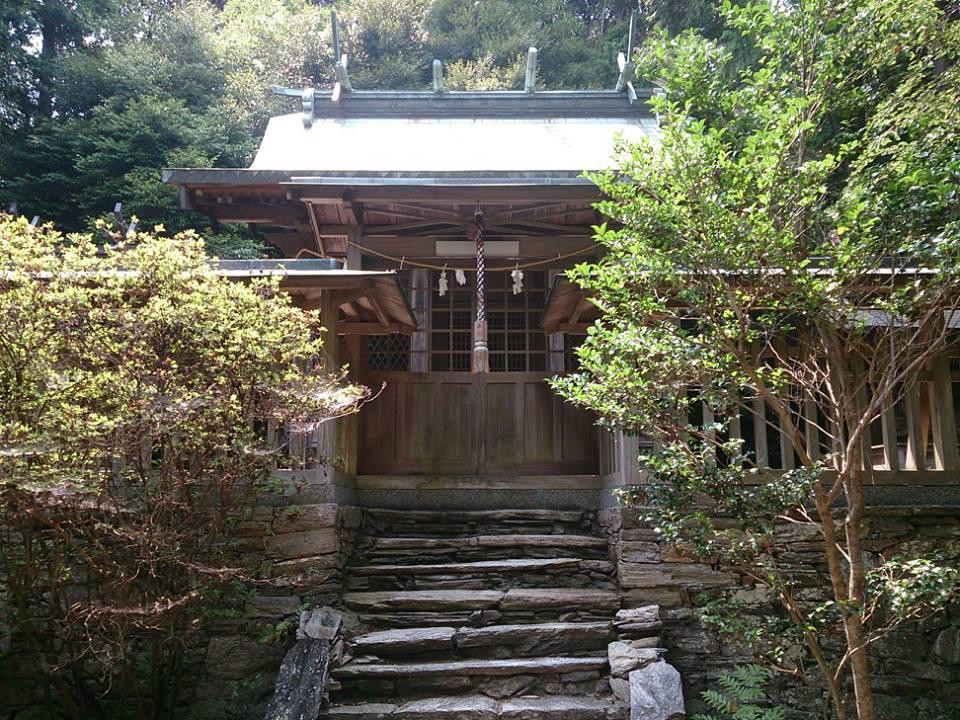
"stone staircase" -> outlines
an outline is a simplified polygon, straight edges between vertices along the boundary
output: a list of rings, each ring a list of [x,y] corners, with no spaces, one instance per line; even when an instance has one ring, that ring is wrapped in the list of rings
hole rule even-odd
[[[347,633],[341,664],[332,671],[331,706],[324,718],[367,720],[607,720],[626,718],[626,709],[615,700],[610,689],[607,645],[616,638],[613,619],[620,605],[615,570],[605,538],[599,536],[594,513],[556,510],[418,511],[369,509],[347,575],[344,608],[357,615],[357,627]]]

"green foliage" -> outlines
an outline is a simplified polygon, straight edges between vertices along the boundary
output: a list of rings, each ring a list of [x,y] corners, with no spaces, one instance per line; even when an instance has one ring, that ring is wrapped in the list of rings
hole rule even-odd
[[[47,699],[65,718],[166,717],[174,713],[186,650],[206,619],[229,616],[224,598],[243,598],[236,585],[256,575],[233,551],[232,531],[269,486],[270,468],[285,448],[262,431],[270,422],[308,427],[356,408],[367,392],[319,369],[319,315],[297,309],[273,279],[236,284],[210,270],[202,240],[191,232],[165,239],[144,233],[110,247],[81,235],[62,236],[47,227],[33,229],[24,221],[0,215],[0,255],[5,259],[0,286],[0,610],[16,646],[31,662],[37,687],[48,687]]]
[[[935,612],[953,602],[960,596],[960,571],[953,560],[941,557],[907,559],[895,558],[868,572],[867,580],[873,602],[883,607],[886,616],[899,621],[911,619]]]
[[[161,167],[242,167],[249,164],[269,116],[299,110],[290,99],[273,95],[271,86],[330,87],[334,81],[329,5],[300,0],[79,0],[17,0],[5,3],[0,15],[7,41],[0,50],[4,71],[0,84],[0,205],[16,201],[27,218],[36,215],[70,231],[87,230],[118,201],[148,227],[160,222],[172,231],[193,227],[210,235],[206,218],[178,211],[175,192],[160,181]],[[540,48],[538,83],[545,88],[609,87],[616,80],[615,54],[625,49],[630,2],[589,0],[484,0],[344,0],[338,2],[343,50],[349,55],[351,79],[358,89],[428,88],[433,58],[443,59],[450,89],[502,89],[522,87],[525,52],[530,45]],[[638,35],[659,24],[672,28],[714,26],[719,20],[716,0],[678,4],[655,1],[642,5]],[[248,233],[228,232],[215,245],[221,256],[249,257],[269,252]]]
[[[742,665],[734,668],[730,673],[720,676],[717,681],[720,690],[709,689],[702,692],[701,697],[711,710],[712,714],[700,714],[693,716],[693,720],[782,720],[787,716],[784,707],[766,707],[760,704],[764,698],[764,686],[769,679],[770,673],[768,669],[755,665]]]
[[[952,597],[955,576],[947,565],[914,557],[883,566],[868,578],[861,546],[863,504],[862,446],[888,397],[898,398],[923,366],[950,349],[953,338],[945,320],[960,298],[960,205],[956,201],[960,120],[955,99],[960,93],[960,29],[930,0],[854,0],[724,4],[726,32],[711,35],[652,33],[637,55],[642,74],[661,79],[668,94],[655,102],[664,121],[661,139],[623,147],[616,168],[593,177],[608,199],[596,207],[612,221],[596,229],[607,255],[568,273],[604,311],[579,351],[581,372],[553,381],[564,396],[599,413],[602,424],[659,439],[659,450],[640,459],[648,480],[641,497],[648,519],[668,540],[685,543],[696,556],[735,568],[766,588],[797,631],[784,636],[784,648],[800,638],[819,664],[837,708],[844,702],[833,680],[853,664],[859,699],[869,695],[866,647],[899,619],[929,613]],[[838,535],[838,542],[823,542],[823,559],[835,578],[832,598],[822,604],[797,598],[797,581],[774,541],[778,526],[815,520]],[[757,403],[768,409],[766,418],[785,433],[798,469],[773,475],[745,445],[727,439],[732,421]],[[829,455],[817,461],[798,411],[806,402],[820,409]],[[833,667],[821,652],[820,638],[843,634],[850,654]],[[731,630],[763,647],[776,635],[757,625]],[[695,420],[703,405],[712,411],[714,423]],[[874,717],[867,703],[858,709],[864,718]]]

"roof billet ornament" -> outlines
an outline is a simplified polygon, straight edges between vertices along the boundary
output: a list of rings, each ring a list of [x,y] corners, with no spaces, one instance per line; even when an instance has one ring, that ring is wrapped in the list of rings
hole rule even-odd
[[[438,59],[434,59],[432,64],[433,76],[433,92],[436,94],[441,94],[446,92],[443,76],[443,67],[442,62]]]
[[[303,117],[302,118],[304,127],[308,129],[311,127],[315,119],[314,101],[315,99],[315,89],[311,87],[302,89],[277,86],[272,86],[271,89],[274,94],[300,98]]]
[[[347,71],[348,61],[348,55],[341,53],[338,18],[335,7],[330,12],[331,17],[332,39],[334,54],[337,81],[330,99],[334,102],[339,102],[342,92],[352,92],[353,90]]]
[[[536,89],[537,58],[538,52],[537,48],[533,47],[529,47],[527,55],[525,79],[525,92],[530,93],[534,93]]]
[[[633,57],[634,43],[635,13],[631,13],[629,27],[627,50],[626,54],[620,52],[617,59],[619,74],[616,84],[615,89],[618,92],[626,91],[630,104],[634,104],[637,100],[637,95],[632,83],[634,68]]]

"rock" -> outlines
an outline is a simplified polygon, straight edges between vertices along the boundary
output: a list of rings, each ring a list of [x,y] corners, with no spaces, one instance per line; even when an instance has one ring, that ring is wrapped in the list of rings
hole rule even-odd
[[[643,541],[621,541],[618,547],[618,553],[620,561],[624,563],[659,563],[661,560],[661,551],[660,546],[657,542]]]
[[[933,646],[934,655],[939,659],[950,664],[960,664],[960,628],[956,627],[950,627],[941,631],[937,636]]]
[[[328,573],[333,570],[338,569],[342,561],[338,554],[309,556],[286,561],[274,562],[271,569],[272,577],[282,577],[296,575],[304,573]]]
[[[624,605],[644,605],[655,604],[663,608],[669,608],[682,607],[685,603],[685,594],[674,586],[658,586],[656,587],[647,587],[625,590],[621,593]]]
[[[622,609],[617,612],[615,618],[614,623],[618,625],[622,623],[645,623],[656,622],[660,620],[660,609],[658,605],[647,605],[638,607]]]
[[[213,637],[207,646],[206,662],[209,674],[212,678],[246,680],[257,673],[265,671],[275,672],[280,663],[283,649],[276,645],[261,643],[245,637]]]
[[[628,704],[630,697],[630,688],[629,681],[623,678],[619,678],[611,676],[609,679],[611,689],[615,697],[623,703]]]
[[[329,673],[329,640],[320,640],[308,638],[296,642],[284,658],[277,676],[274,696],[269,705],[264,720],[299,720],[316,717],[320,709]]]
[[[629,673],[630,697],[630,720],[671,720],[684,717],[685,712],[682,685],[680,674],[675,668],[663,661],[658,661]]]
[[[663,624],[659,622],[653,623],[628,623],[617,626],[617,631],[622,637],[635,638],[642,638],[649,637],[656,638],[659,634],[663,627]]]
[[[507,698],[522,694],[536,683],[538,677],[531,675],[518,675],[507,677],[499,677],[494,680],[488,681],[482,685],[482,690],[485,694],[495,698]]]
[[[621,563],[618,567],[620,586],[627,589],[634,588],[645,588],[653,586],[664,586],[672,583],[672,575],[668,566],[660,564]]]
[[[696,563],[694,564],[675,564],[671,566],[670,572],[673,582],[678,584],[688,589],[699,590],[704,589],[733,587],[739,584],[738,576],[715,570],[706,565]]]
[[[328,715],[336,717],[349,717],[353,716],[376,717],[381,716],[385,717],[393,713],[399,706],[387,703],[362,703],[364,704],[335,706],[328,711]]]
[[[328,555],[340,551],[339,535],[336,528],[331,527],[298,532],[285,533],[270,536],[265,539],[266,551],[270,557],[284,560],[319,555]]]
[[[611,673],[614,677],[625,677],[631,672],[658,660],[660,654],[655,649],[639,647],[628,641],[618,641],[608,644],[608,657]]]
[[[332,528],[336,525],[338,506],[334,504],[294,505],[278,510],[274,517],[273,530],[277,534],[309,531],[326,528]]]
[[[342,617],[340,613],[329,608],[315,608],[301,613],[297,633],[297,639],[303,639],[307,638],[332,640],[339,632],[342,622]]]
[[[257,617],[264,617],[279,618],[299,612],[301,603],[299,597],[289,596],[262,596],[258,595],[247,601],[245,607],[247,613]]]

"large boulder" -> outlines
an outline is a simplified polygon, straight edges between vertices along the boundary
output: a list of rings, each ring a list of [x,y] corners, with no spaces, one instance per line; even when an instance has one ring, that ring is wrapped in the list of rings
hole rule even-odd
[[[676,720],[685,717],[685,708],[680,674],[674,667],[663,661],[657,661],[629,673],[631,720]]]
[[[608,659],[612,677],[625,677],[631,672],[657,661],[660,655],[659,651],[655,648],[643,647],[630,641],[616,641],[608,645]]]

